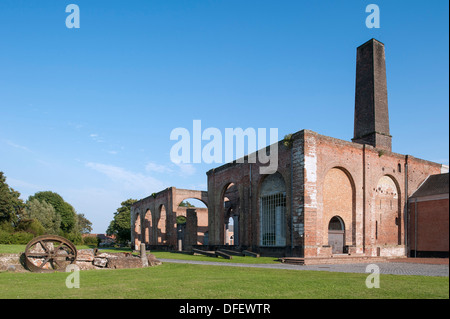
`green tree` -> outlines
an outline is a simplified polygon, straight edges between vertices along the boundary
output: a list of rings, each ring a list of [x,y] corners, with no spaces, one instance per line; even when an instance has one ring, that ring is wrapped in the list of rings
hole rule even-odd
[[[45,233],[50,234],[58,234],[60,229],[61,223],[61,218],[59,214],[57,214],[53,206],[45,201],[40,201],[35,198],[30,201],[27,201],[27,206],[24,214],[27,218],[34,219],[38,220],[45,229]]]
[[[92,222],[91,222],[86,218],[84,214],[77,214],[78,224],[78,231],[82,234],[89,234],[92,230]]]
[[[121,203],[121,205],[114,214],[113,220],[111,221],[109,226],[107,230],[107,235],[116,235],[117,241],[123,243],[131,240],[131,217],[130,213],[131,207],[137,200],[133,199],[129,199]]]
[[[15,229],[15,233],[19,232],[23,232],[33,234],[31,235],[38,236],[43,235],[46,231],[45,229],[40,222],[36,219],[21,219],[18,223],[16,228]]]
[[[65,202],[63,198],[59,194],[49,191],[44,191],[42,192],[37,192],[36,194],[29,197],[28,201],[35,199],[39,200],[40,202],[44,202],[44,201],[53,206],[56,212],[61,218],[61,230],[65,233],[70,233],[77,230],[77,222],[78,222],[75,210],[69,203]]]
[[[0,223],[12,223],[16,224],[20,219],[20,217],[23,213],[24,206],[24,202],[20,198],[20,193],[16,191],[12,188],[6,183],[6,177],[3,172],[0,172]]]
[[[189,202],[189,201],[183,201],[178,205],[181,207],[189,207],[187,208],[196,207]]]

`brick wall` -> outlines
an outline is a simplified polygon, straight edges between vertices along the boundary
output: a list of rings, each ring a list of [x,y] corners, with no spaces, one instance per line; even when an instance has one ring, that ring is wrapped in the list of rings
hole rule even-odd
[[[449,200],[447,194],[447,198],[439,199],[424,200],[419,198],[417,203],[413,200],[409,202],[410,216],[409,232],[410,248],[413,256],[416,250],[420,255],[421,253],[446,252],[448,257],[449,247]],[[418,212],[417,217],[417,229],[416,226],[416,212]]]

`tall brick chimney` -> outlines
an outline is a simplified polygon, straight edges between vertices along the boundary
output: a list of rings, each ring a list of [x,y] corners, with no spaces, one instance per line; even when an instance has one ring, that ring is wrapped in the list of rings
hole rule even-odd
[[[357,48],[356,84],[355,101],[354,128],[354,133],[353,142],[363,144],[368,144],[380,149],[391,151],[391,136],[389,132],[389,121],[386,76],[385,55],[384,44],[374,39],[372,39]]]

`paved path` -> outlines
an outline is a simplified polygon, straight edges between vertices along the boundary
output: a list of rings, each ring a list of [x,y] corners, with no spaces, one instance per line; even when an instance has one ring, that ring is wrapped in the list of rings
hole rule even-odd
[[[170,263],[182,263],[197,264],[221,266],[238,267],[245,267],[264,268],[277,269],[300,270],[325,271],[335,272],[358,273],[371,273],[370,269],[366,272],[366,268],[370,263],[316,265],[306,265],[276,264],[253,264],[233,263],[201,261],[178,260],[174,259],[159,259],[160,261]],[[378,262],[380,263],[373,263],[378,266],[381,274],[408,275],[435,276],[449,276],[449,265],[426,264],[398,262]]]

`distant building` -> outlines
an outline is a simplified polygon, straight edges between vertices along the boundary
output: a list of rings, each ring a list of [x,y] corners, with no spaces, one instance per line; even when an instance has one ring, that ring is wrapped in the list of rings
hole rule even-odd
[[[82,236],[83,238],[88,237],[94,237],[100,240],[100,244],[103,245],[109,245],[114,243],[115,241],[115,237],[114,235],[110,236],[105,234],[83,234]]]

